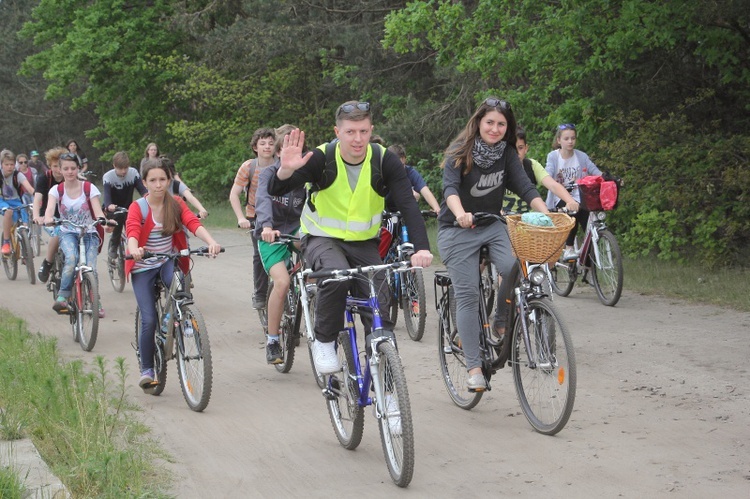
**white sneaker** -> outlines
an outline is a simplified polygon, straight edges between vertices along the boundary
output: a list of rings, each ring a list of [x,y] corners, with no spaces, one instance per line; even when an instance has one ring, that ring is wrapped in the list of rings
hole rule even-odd
[[[568,261],[569,260],[574,260],[578,258],[578,253],[573,249],[565,249],[562,256],[562,260]]]
[[[322,342],[315,340],[312,346],[315,366],[319,374],[331,374],[341,370],[341,366],[335,350],[335,342]]]
[[[402,431],[401,418],[397,399],[390,394],[385,395],[385,407],[390,433],[393,435],[401,435]]]

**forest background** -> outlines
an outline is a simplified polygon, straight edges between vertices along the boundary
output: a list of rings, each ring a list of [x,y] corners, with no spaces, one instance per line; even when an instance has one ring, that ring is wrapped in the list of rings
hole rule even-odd
[[[750,15],[746,0],[697,1],[693,0],[478,0],[470,1],[320,0],[104,0],[0,0],[0,146],[19,152],[42,151],[75,137],[95,170],[107,170],[113,152],[126,149],[136,167],[149,141],[174,158],[184,179],[201,197],[225,201],[238,165],[253,154],[247,142],[255,128],[292,123],[306,131],[310,146],[331,140],[336,106],[349,99],[367,100],[373,104],[375,131],[389,143],[404,144],[409,158],[440,198],[442,153],[482,99],[491,94],[509,101],[528,134],[532,156],[544,164],[557,124],[576,123],[579,136],[578,146],[605,168],[626,180],[619,205],[609,219],[629,255],[652,254],[667,260],[699,259],[712,266],[745,265],[750,258]]]

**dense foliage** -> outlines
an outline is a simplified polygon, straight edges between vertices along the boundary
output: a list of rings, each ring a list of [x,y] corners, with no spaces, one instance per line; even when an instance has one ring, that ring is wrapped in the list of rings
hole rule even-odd
[[[694,253],[713,263],[747,262],[748,231],[746,202],[749,183],[742,177],[750,151],[750,17],[745,1],[541,0],[363,0],[355,3],[345,0],[231,0],[227,2],[158,0],[20,0],[14,3],[0,2],[6,33],[20,30],[20,37],[1,42],[16,51],[4,50],[0,75],[14,98],[0,98],[4,118],[17,111],[20,98],[32,113],[49,113],[49,106],[72,107],[103,159],[122,148],[139,158],[148,142],[154,141],[177,160],[184,177],[199,194],[224,199],[238,164],[251,155],[247,141],[255,128],[293,123],[306,130],[313,145],[331,138],[335,106],[353,97],[374,102],[376,132],[390,143],[404,143],[411,164],[417,165],[440,197],[439,156],[481,99],[490,93],[508,99],[529,134],[532,157],[545,158],[556,123],[575,122],[579,129],[579,147],[627,181],[622,202],[613,220],[630,253],[654,252],[663,258],[683,258]],[[39,124],[2,135],[11,142],[49,140],[55,134]],[[3,121],[3,130],[13,130],[13,122]]]

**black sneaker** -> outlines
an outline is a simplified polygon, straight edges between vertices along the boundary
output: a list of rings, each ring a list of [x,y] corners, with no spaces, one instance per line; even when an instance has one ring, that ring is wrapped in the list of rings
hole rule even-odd
[[[257,296],[253,296],[252,301],[252,307],[257,310],[263,309],[266,308],[266,297]]]
[[[42,263],[38,272],[38,277],[41,282],[46,283],[49,277],[50,271],[53,264],[44,259]]]
[[[272,364],[279,364],[283,363],[282,351],[279,342],[274,341],[266,344],[266,351],[267,363]]]

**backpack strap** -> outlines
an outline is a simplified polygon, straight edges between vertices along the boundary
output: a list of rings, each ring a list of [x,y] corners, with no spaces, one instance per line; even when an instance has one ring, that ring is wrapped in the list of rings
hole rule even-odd
[[[250,191],[252,187],[258,160],[254,158],[250,160],[248,175],[248,183],[245,189],[246,201],[246,205],[249,205],[250,197]],[[256,181],[256,190],[257,188],[257,179]]]
[[[382,195],[385,193],[385,184],[382,173],[383,156],[385,155],[385,148],[379,144],[371,143],[370,146],[372,150],[371,157],[371,185],[375,191]],[[325,149],[326,162],[323,176],[319,182],[311,187],[311,193],[329,187],[333,182],[337,173],[336,155],[335,153],[338,140],[327,143]]]
[[[536,186],[537,182],[533,171],[533,167],[530,159],[528,158],[524,158],[523,162],[522,160],[523,167],[532,184],[532,185]]]
[[[92,218],[94,217],[93,207],[90,199],[91,187],[91,183],[88,181],[83,181],[83,192],[86,198],[88,205]],[[64,182],[60,182],[62,183],[57,184],[58,198],[58,207],[61,203],[64,193]]]
[[[142,217],[141,222],[142,226],[146,222],[146,218],[149,208],[148,204],[144,196],[136,200],[136,202],[138,205],[141,212]]]

